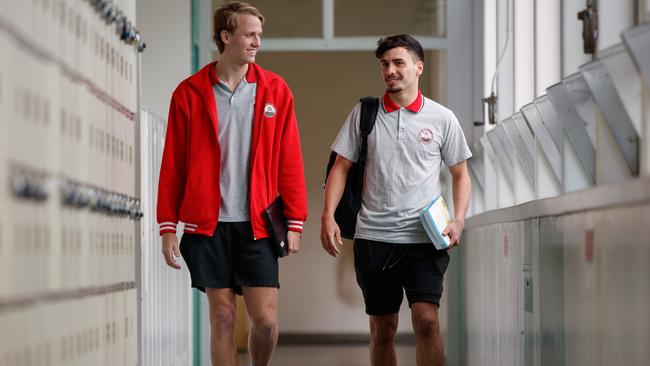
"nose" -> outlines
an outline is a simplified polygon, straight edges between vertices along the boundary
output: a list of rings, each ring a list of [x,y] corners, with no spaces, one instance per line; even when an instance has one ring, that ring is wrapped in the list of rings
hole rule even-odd
[[[252,45],[257,48],[259,48],[261,45],[261,37],[258,35],[257,35],[253,37],[253,43]]]
[[[393,75],[395,71],[395,68],[393,64],[388,64],[385,68],[386,75],[389,76]]]

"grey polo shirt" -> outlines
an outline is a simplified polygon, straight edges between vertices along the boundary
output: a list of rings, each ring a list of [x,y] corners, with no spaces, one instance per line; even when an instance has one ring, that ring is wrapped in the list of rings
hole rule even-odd
[[[385,95],[381,104],[374,127],[368,138],[368,152],[365,170],[361,209],[357,219],[356,238],[395,243],[423,243],[430,242],[419,219],[419,212],[435,198],[441,194],[439,176],[442,163],[450,166],[472,157],[460,124],[452,111],[419,94],[417,99],[405,108],[398,107]],[[352,109],[331,148],[336,153],[353,162],[358,160],[361,141],[359,130],[360,102]]]
[[[249,195],[250,175],[250,155],[254,108],[256,92],[256,83],[250,83],[244,78],[233,92],[222,82],[213,85],[214,96],[216,100],[218,124],[218,137],[221,153],[221,167],[220,176],[221,206],[218,220],[224,222],[238,222],[250,220],[249,205],[250,199]]]

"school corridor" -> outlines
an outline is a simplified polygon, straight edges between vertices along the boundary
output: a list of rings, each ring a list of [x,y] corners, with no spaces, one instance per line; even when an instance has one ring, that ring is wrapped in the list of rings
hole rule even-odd
[[[650,364],[650,22],[650,0],[250,0],[266,17],[257,64],[282,76],[293,93],[303,156],[309,213],[302,236],[300,253],[280,259],[279,338],[271,366],[369,366],[370,330],[355,272],[353,242],[346,240],[337,259],[325,253],[320,240],[323,182],[332,143],[348,114],[362,96],[383,96],[385,87],[374,51],[381,36],[405,33],[413,35],[424,47],[424,70],[418,81],[422,94],[455,112],[473,156],[467,161],[472,183],[471,200],[460,245],[451,250],[439,312],[446,366],[644,366]],[[156,195],[171,96],[178,83],[221,55],[212,41],[213,13],[227,0],[0,0],[0,366],[210,366],[210,322],[206,294],[192,289],[186,264],[177,272],[164,263],[156,214]],[[407,302],[403,301],[396,337],[398,365],[416,365],[416,343]],[[250,324],[242,298],[238,296],[235,336],[240,366],[251,364],[246,351]],[[452,177],[441,168],[442,195],[453,213]]]

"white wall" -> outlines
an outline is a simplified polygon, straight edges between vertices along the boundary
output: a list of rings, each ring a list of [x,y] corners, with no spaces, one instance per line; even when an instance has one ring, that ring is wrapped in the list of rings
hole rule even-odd
[[[155,215],[156,190],[153,183],[157,181],[159,161],[164,142],[164,124],[167,116],[171,94],[178,84],[191,73],[191,13],[190,2],[167,0],[137,0],[137,26],[147,46],[141,57],[141,104],[149,108],[143,115],[142,143],[145,150],[142,163],[143,179],[147,179],[152,183],[142,182],[142,194],[146,215],[143,223],[146,234],[143,240],[142,264],[143,268],[142,317],[142,365],[180,364],[190,365],[192,357],[192,301],[188,273],[175,271],[165,265],[159,248],[160,244]]]
[[[147,45],[146,49],[142,56],[141,102],[160,115],[167,116],[171,94],[180,81],[191,74],[191,10],[189,1],[159,0],[138,0],[137,5],[137,20],[138,28]]]
[[[454,111],[466,135],[471,136],[474,116],[472,106],[481,102],[472,100],[474,81],[478,78],[472,74],[474,59],[478,59],[482,55],[473,53],[473,37],[474,31],[472,27],[473,21],[466,21],[473,18],[473,0],[456,0],[447,2],[447,60],[446,101],[447,107]]]
[[[467,221],[462,251],[464,274],[461,290],[466,301],[461,306],[461,320],[459,324],[450,324],[450,328],[460,326],[467,337],[460,349],[467,359],[466,365],[645,365],[649,356],[650,320],[646,310],[650,295],[650,286],[647,281],[629,280],[647,278],[650,274],[650,247],[647,240],[650,230],[643,220],[650,212],[647,190],[648,178],[641,181],[629,181],[623,184],[593,188],[570,195],[480,215]],[[532,302],[532,311],[524,311],[525,298]],[[528,293],[524,281],[527,277],[531,281]]]

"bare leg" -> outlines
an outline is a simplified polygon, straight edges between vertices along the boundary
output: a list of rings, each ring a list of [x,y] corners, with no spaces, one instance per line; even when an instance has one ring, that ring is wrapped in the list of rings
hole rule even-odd
[[[251,323],[251,330],[249,336],[249,352],[253,366],[267,366],[277,343],[278,333],[277,307],[278,289],[270,287],[243,287],[243,293]]]
[[[371,366],[396,366],[396,357],[394,340],[398,324],[398,314],[388,314],[390,315],[370,316],[370,321],[371,339],[370,350]]]
[[[440,332],[440,328],[438,314],[438,305],[432,303],[418,302],[412,305],[411,311],[413,328],[416,336],[416,362],[418,366],[443,366],[443,341]]]
[[[234,339],[234,326],[236,310],[235,295],[233,289],[213,288],[207,288],[206,292],[209,304],[209,309],[211,329],[211,360],[213,366],[235,366],[238,364]]]

